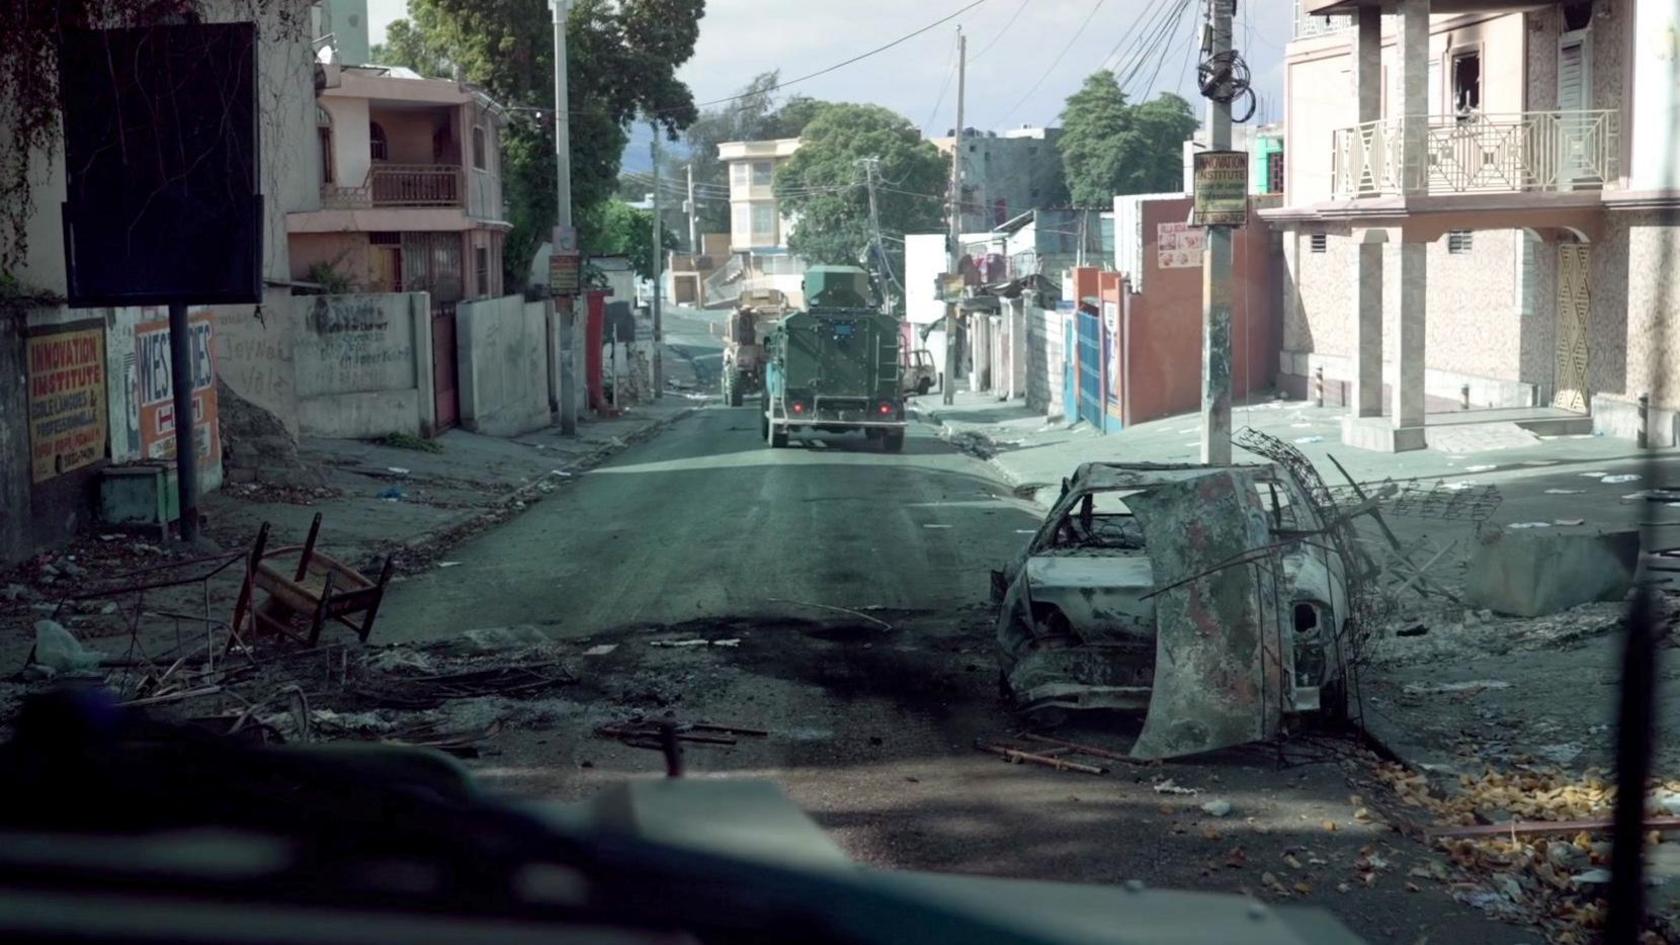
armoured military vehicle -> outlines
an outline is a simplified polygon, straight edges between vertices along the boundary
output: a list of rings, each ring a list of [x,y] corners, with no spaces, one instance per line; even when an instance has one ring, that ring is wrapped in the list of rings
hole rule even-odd
[[[761,431],[770,447],[786,447],[791,432],[838,433],[860,430],[890,453],[903,448],[907,420],[900,383],[899,319],[880,311],[865,270],[851,266],[819,266],[808,270],[803,279],[805,309],[784,316],[768,338]]]
[[[776,289],[756,289],[743,292],[736,309],[729,314],[724,326],[724,345],[722,357],[722,395],[729,406],[741,406],[746,395],[762,391],[764,376],[764,344],[774,326],[788,311],[784,294]]]

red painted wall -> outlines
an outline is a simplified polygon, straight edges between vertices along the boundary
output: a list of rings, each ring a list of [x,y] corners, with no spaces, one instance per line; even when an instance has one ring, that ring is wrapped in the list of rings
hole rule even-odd
[[[1203,269],[1160,267],[1157,251],[1158,224],[1183,222],[1189,217],[1190,198],[1146,202],[1143,206],[1143,293],[1125,293],[1131,274],[1098,274],[1096,270],[1076,270],[1079,293],[1121,303],[1120,337],[1115,347],[1122,419],[1126,426],[1199,409],[1201,398]],[[1245,395],[1271,389],[1275,379],[1281,336],[1279,262],[1273,255],[1270,228],[1251,212],[1248,225],[1235,231],[1233,250],[1234,285],[1232,298],[1233,402],[1239,402]]]

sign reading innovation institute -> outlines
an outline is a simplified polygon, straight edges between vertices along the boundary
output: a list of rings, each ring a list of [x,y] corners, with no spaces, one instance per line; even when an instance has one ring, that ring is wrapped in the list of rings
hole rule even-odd
[[[1248,168],[1246,152],[1230,151],[1202,151],[1194,154],[1193,165],[1194,198],[1193,203],[1193,224],[1199,226],[1240,226],[1245,223],[1248,211],[1247,202]]]

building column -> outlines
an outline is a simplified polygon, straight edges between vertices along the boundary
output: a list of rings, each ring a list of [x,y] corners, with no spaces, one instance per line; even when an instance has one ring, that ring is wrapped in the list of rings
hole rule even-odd
[[[1356,120],[1361,126],[1381,119],[1382,83],[1381,9],[1374,6],[1362,6],[1355,12],[1356,28],[1353,77],[1356,103]],[[1354,173],[1355,179],[1364,182],[1359,195],[1374,195],[1382,177],[1377,168],[1372,166],[1369,174],[1361,173],[1361,150],[1356,148]],[[1374,163],[1382,153],[1373,140],[1372,152],[1366,158]]]
[[[1348,406],[1350,417],[1379,417],[1382,413],[1384,334],[1383,327],[1383,252],[1387,237],[1383,230],[1355,231],[1356,251],[1353,324],[1353,386]]]
[[[1402,162],[1401,191],[1408,196],[1427,193],[1428,78],[1430,0],[1399,0],[1400,33],[1396,59],[1400,100],[1394,112],[1403,117],[1400,127],[1402,138]]]
[[[1396,315],[1396,377],[1392,391],[1391,420],[1395,429],[1422,428],[1425,421],[1425,373],[1426,357],[1425,342],[1427,285],[1426,266],[1428,243],[1406,241],[1399,244],[1399,303]]]

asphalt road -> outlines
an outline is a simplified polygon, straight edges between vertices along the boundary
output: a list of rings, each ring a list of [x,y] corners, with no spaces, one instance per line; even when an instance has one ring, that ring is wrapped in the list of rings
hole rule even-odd
[[[579,477],[517,519],[449,552],[461,564],[404,581],[387,599],[379,621],[386,640],[436,638],[479,627],[530,623],[570,635],[635,624],[669,624],[693,619],[825,615],[824,607],[936,612],[981,603],[988,594],[988,572],[1016,549],[1037,517],[987,474],[980,462],[947,446],[924,427],[913,431],[902,454],[885,454],[860,435],[794,442],[789,449],[770,449],[760,437],[753,409],[710,406],[677,423],[662,435]]]
[[[1391,829],[1409,812],[1384,813],[1384,790],[1370,783],[1369,764],[1346,742],[1317,740],[1231,751],[1170,764],[1137,766],[1086,758],[1114,769],[1104,777],[1008,763],[974,750],[975,742],[1012,736],[1019,724],[996,697],[987,572],[1017,550],[1038,518],[981,464],[915,424],[902,454],[883,454],[858,435],[770,450],[760,439],[753,410],[712,404],[547,496],[523,515],[447,553],[456,564],[396,584],[379,619],[383,640],[445,638],[473,628],[525,625],[562,642],[578,682],[558,698],[504,701],[491,707],[503,725],[472,765],[490,790],[557,800],[578,800],[629,777],[659,776],[658,755],[592,734],[602,724],[642,715],[750,726],[770,732],[732,746],[690,746],[685,762],[691,774],[775,780],[857,861],[881,867],[1102,883],[1142,880],[1172,888],[1236,892],[1327,909],[1369,942],[1534,942],[1535,932],[1492,921],[1452,899],[1446,884],[1407,877],[1441,855]],[[1107,717],[1083,721],[1063,736],[1124,752],[1137,721]],[[673,334],[668,364],[705,374],[704,324]],[[1355,864],[1372,851],[1389,865],[1366,883]],[[1200,809],[1211,798],[1230,802],[1232,814],[1215,818]],[[1156,786],[1166,778],[1194,794],[1162,793]]]

